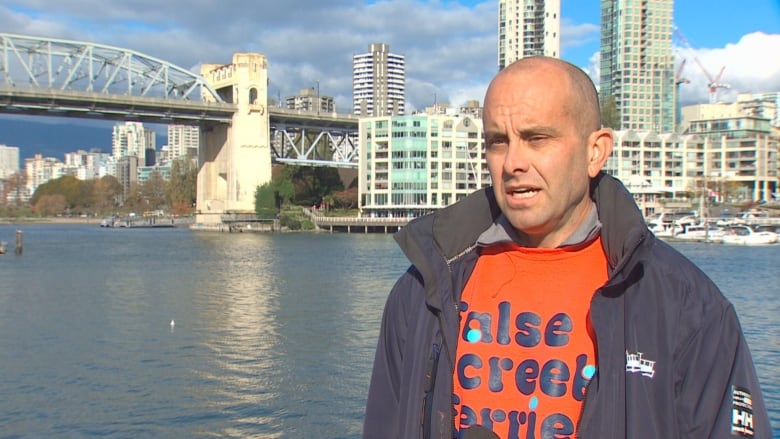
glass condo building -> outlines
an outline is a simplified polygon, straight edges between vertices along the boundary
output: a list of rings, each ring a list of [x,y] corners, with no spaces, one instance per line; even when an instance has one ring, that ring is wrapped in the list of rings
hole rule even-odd
[[[675,88],[674,54],[672,50],[672,32],[673,0],[601,0],[600,100],[603,107],[609,100],[614,99],[621,121],[621,129],[648,130],[671,133],[674,129],[676,101]]]
[[[463,115],[418,114],[406,116],[388,116],[361,119],[359,127],[360,156],[359,169],[359,202],[362,216],[375,217],[415,217],[452,204],[478,189],[490,184],[490,176],[484,159],[482,125],[481,119]]]

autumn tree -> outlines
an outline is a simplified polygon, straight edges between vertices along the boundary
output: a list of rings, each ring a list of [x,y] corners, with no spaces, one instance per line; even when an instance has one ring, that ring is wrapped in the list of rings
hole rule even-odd
[[[88,198],[87,187],[85,183],[73,176],[68,175],[55,179],[51,180],[39,186],[36,190],[31,199],[31,203],[34,207],[37,203],[39,198],[45,195],[52,195],[59,194],[64,196],[66,203],[66,209],[72,209],[76,207],[88,206]]]
[[[174,214],[181,215],[187,215],[192,213],[193,207],[196,202],[197,172],[197,168],[191,160],[187,159],[174,160],[171,165],[170,178],[168,183],[167,198],[168,202]]]
[[[337,208],[346,209],[352,209],[357,207],[358,203],[358,187],[351,187],[342,191],[333,192],[332,197],[333,207]]]
[[[148,179],[141,184],[139,189],[141,200],[141,207],[145,210],[154,210],[162,208],[166,205],[167,195],[167,183],[160,172],[156,170],[151,172]]]
[[[116,207],[123,192],[123,188],[120,182],[113,176],[108,175],[98,179],[94,180],[92,186],[92,194],[93,206],[96,211],[104,213],[111,211]]]
[[[68,208],[65,196],[61,194],[47,194],[39,196],[34,206],[35,211],[44,216],[61,214]]]

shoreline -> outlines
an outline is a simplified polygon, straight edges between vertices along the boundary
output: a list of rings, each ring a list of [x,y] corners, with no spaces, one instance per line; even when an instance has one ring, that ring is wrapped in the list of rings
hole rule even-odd
[[[25,224],[90,224],[99,225],[101,221],[101,218],[83,218],[79,217],[63,218],[58,217],[54,218],[45,217],[43,218],[29,217],[11,218],[5,217],[0,219],[0,224],[4,225]]]
[[[89,218],[75,217],[22,217],[18,218],[0,217],[0,225],[17,225],[40,224],[84,225],[92,225],[99,226],[103,220],[103,218],[88,217]],[[175,226],[180,226],[188,224],[192,222],[192,217],[177,217],[174,222]],[[139,217],[139,221],[140,223],[143,217]],[[165,219],[170,222],[170,217]]]

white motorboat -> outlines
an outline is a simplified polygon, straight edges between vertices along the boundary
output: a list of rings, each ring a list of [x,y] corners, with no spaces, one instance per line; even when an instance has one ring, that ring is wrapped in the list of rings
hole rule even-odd
[[[747,245],[763,245],[777,243],[778,241],[778,234],[770,231],[757,231],[746,225],[732,225],[725,229],[725,232],[721,240],[724,244]]]
[[[695,224],[686,227],[684,231],[674,236],[677,239],[683,240],[715,242],[721,242],[726,232],[722,228],[704,224]]]

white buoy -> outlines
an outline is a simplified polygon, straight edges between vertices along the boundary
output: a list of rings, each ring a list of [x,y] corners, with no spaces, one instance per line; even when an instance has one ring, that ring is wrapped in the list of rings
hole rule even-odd
[[[170,324],[171,329],[173,329],[175,325],[175,323],[173,319],[172,321],[171,319]]]

